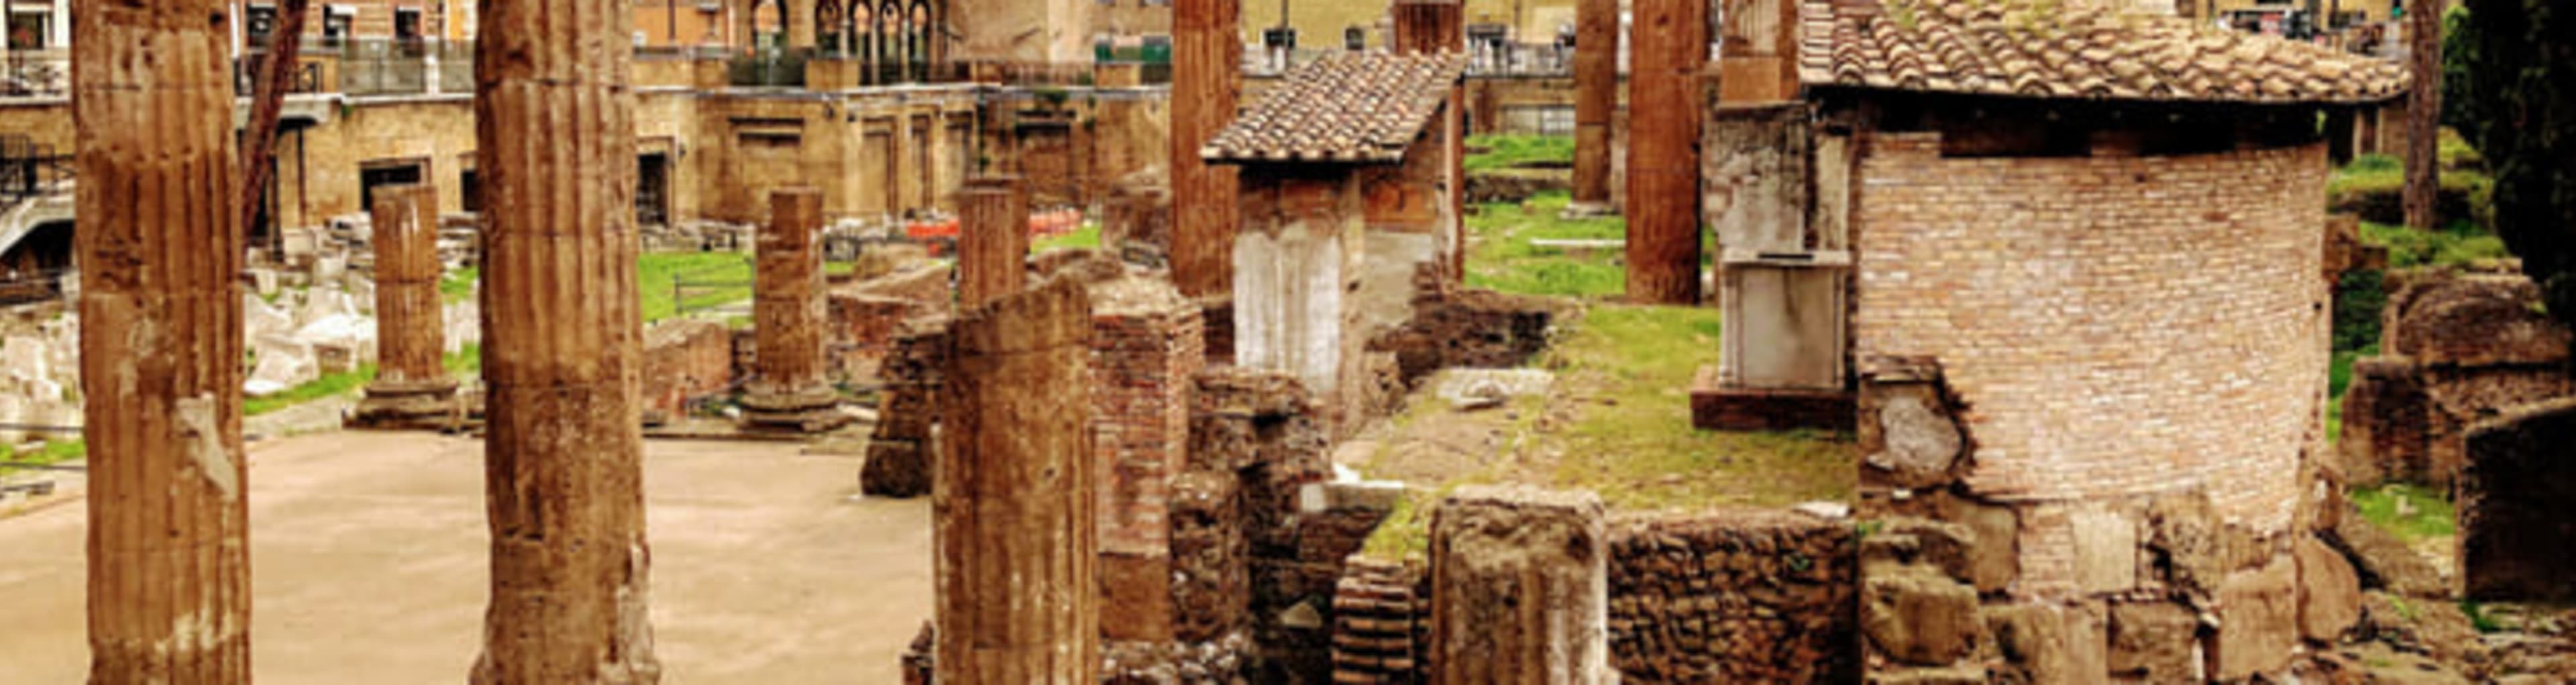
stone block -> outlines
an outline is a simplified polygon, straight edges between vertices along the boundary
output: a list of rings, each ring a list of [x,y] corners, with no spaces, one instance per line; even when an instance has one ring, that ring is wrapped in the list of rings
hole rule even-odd
[[[1978,595],[1972,587],[1943,576],[1925,567],[1897,567],[1884,574],[1866,574],[1861,607],[1861,627],[1875,653],[1897,662],[1923,666],[1950,665],[1972,654],[1982,633]]]
[[[1851,393],[1812,390],[1731,388],[1720,385],[1718,367],[1710,366],[1698,370],[1690,389],[1690,404],[1694,428],[1704,430],[1745,431],[1773,431],[1803,428],[1839,431],[1851,430],[1855,422],[1855,399]]]
[[[2257,570],[2234,573],[2221,585],[2217,598],[2218,625],[2212,657],[2215,678],[2224,682],[2244,681],[2259,675],[2273,675],[2287,667],[2300,636],[2296,565],[2290,557],[2283,556]]]
[[[2136,586],[2140,551],[2139,526],[2134,519],[2116,512],[2097,510],[2077,510],[2069,515],[2074,541],[2075,579],[2080,590],[2090,593],[2125,592]]]
[[[2227,568],[2225,547],[2221,524],[2208,498],[2202,493],[2195,492],[2161,498],[2149,505],[2148,522],[2151,533],[2149,544],[2169,575],[2166,581],[2205,596],[2215,591]]]
[[[1171,581],[1173,574],[1171,560],[1166,556],[1103,552],[1100,557],[1097,577],[1100,588],[1101,625],[1104,640],[1165,642],[1174,639],[1174,611]]]
[[[1604,508],[1598,497],[1588,492],[1575,493],[1468,485],[1447,497],[1433,516],[1431,548],[1433,599],[1433,657],[1439,666],[1435,683],[1530,681],[1584,685],[1616,682],[1609,664],[1607,613],[1607,534]]]
[[[2441,573],[2417,551],[2400,539],[2357,515],[2339,516],[2329,538],[2352,562],[2364,588],[2385,590],[2396,595],[2411,597],[2438,597],[2450,595],[2450,586]]]
[[[2576,442],[2576,397],[2519,407],[2472,429],[2467,438],[2468,460],[2458,483],[2459,540],[2458,563],[2464,596],[2478,600],[2576,601],[2576,530],[2576,466],[2568,447]]]
[[[2298,566],[2300,595],[2299,620],[2301,635],[2312,642],[2334,645],[2359,619],[2361,596],[2359,579],[2351,564],[2342,554],[2314,537],[2302,536],[2295,545],[2294,554]]]
[[[1982,593],[2002,592],[2019,576],[2018,538],[2020,517],[2011,506],[1985,503],[1960,497],[1945,498],[1937,507],[1939,518],[1967,527],[1973,546],[1967,555],[1966,578]]]
[[[2107,683],[2109,679],[2108,650],[2104,611],[2097,605],[2064,606],[2042,603],[2021,603],[1985,608],[1985,622],[2009,668],[2029,683],[2062,684]]]
[[[2197,636],[2198,621],[2191,611],[2179,605],[2160,602],[2147,603],[2119,603],[2111,605],[2108,632],[2109,651],[2106,659],[2111,673],[2122,678],[2147,683],[2202,683],[2200,648]]]

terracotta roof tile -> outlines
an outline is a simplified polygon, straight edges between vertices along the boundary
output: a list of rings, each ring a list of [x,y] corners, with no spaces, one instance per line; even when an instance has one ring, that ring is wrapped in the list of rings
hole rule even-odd
[[[1463,76],[1467,60],[1461,55],[1401,55],[1378,52],[1332,53],[1293,70],[1255,105],[1242,111],[1201,150],[1202,157],[1213,162],[1272,162],[1394,163],[1402,161],[1405,151]]]
[[[2060,0],[1802,0],[1801,79],[1809,85],[2060,98],[2240,102],[2378,102],[2403,95],[2410,80],[2402,65],[2274,38],[2220,31],[2191,21],[2088,6],[2065,7]]]

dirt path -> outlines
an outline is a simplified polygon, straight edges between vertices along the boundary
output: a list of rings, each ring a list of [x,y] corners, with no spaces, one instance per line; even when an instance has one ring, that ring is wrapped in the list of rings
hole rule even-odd
[[[930,524],[927,501],[854,500],[857,459],[801,456],[794,445],[658,442],[648,446],[647,475],[656,639],[669,683],[898,683],[896,660],[931,610]],[[479,442],[417,434],[327,433],[256,444],[251,457],[255,674],[261,683],[457,683],[478,651],[487,567]],[[0,605],[9,609],[0,629],[0,682],[77,683],[85,676],[84,558],[85,507],[75,503],[0,520]]]

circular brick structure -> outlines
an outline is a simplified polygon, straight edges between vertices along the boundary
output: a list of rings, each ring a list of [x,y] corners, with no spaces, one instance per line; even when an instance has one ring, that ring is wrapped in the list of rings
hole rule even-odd
[[[1973,497],[2014,505],[2021,513],[2020,549],[2025,580],[2074,581],[2080,546],[2110,549],[2150,498],[2206,491],[2221,518],[2263,535],[2287,529],[2297,501],[2301,454],[2317,436],[2328,364],[2321,192],[2328,168],[2322,143],[2172,156],[2107,153],[2055,157],[1944,156],[1938,133],[1881,135],[1861,164],[1855,338],[1860,358],[1888,355],[1935,357],[1961,405],[1974,461],[1964,480]]]

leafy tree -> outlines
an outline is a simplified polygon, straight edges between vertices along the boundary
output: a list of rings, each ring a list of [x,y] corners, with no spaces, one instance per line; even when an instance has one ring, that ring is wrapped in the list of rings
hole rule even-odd
[[[2548,309],[2561,321],[2576,323],[2576,163],[2576,88],[2576,8],[2563,0],[2466,0],[2468,11],[2461,33],[2465,57],[2460,89],[2475,116],[2459,126],[2484,154],[2496,177],[2494,199],[2496,232],[2523,262],[2524,271],[2542,286]]]

